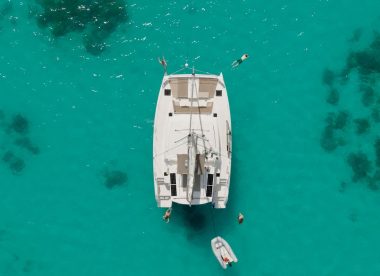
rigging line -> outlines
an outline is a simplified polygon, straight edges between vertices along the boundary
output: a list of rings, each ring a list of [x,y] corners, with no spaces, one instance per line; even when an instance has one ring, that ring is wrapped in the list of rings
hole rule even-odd
[[[207,150],[208,149],[210,149],[206,147],[206,149],[204,145],[202,146],[203,145],[199,145],[199,147],[202,147]]]
[[[185,131],[189,130],[186,128],[184,129],[174,129],[174,131],[179,132]],[[199,130],[200,132],[201,129],[193,129],[194,131],[198,131]],[[206,132],[210,132],[210,130],[203,130]]]
[[[202,135],[198,135],[198,134],[194,132],[194,136],[195,136],[200,139],[202,139],[208,142],[209,142],[209,139],[206,138],[201,136]]]
[[[212,73],[200,70],[196,69],[194,70],[197,72],[208,74],[212,74]]]
[[[191,99],[190,116],[190,124],[189,129],[189,133],[190,135],[192,131],[191,127],[192,129],[192,117],[193,111],[192,113],[193,101],[194,86],[195,78],[194,68],[193,66],[192,79],[192,84]]]
[[[229,158],[231,157],[228,157],[228,155],[221,154],[221,153],[213,149],[211,152],[216,155],[221,156],[219,157]],[[205,141],[210,142],[208,140]],[[202,145],[199,146],[202,147]],[[204,146],[203,147],[204,149]]]
[[[170,74],[170,75],[179,73],[180,72],[188,68],[185,67],[183,67],[178,70]]]
[[[157,154],[152,157],[154,158],[158,156],[166,153],[170,151],[175,149],[176,148],[181,146],[188,143],[187,142],[186,140],[185,142],[184,142],[173,147],[168,149],[163,152]]]
[[[185,136],[184,137],[179,139],[173,142],[176,143],[177,143],[187,138],[189,136],[187,135]]]

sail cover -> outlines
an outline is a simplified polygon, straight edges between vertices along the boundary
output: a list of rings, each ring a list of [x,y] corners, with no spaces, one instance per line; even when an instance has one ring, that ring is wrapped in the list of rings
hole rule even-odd
[[[188,158],[189,156],[188,163],[189,161],[188,166],[187,187],[187,199],[190,205],[192,200],[194,182],[194,178],[196,163],[196,151],[195,138],[193,134],[192,133],[189,137],[188,146]]]

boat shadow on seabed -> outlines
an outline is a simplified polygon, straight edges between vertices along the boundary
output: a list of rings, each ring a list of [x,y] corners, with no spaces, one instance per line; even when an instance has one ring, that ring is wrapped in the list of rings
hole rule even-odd
[[[216,235],[215,230],[218,235],[223,235],[231,231],[235,227],[237,227],[236,217],[239,211],[236,207],[236,199],[237,194],[235,189],[238,184],[237,173],[237,166],[234,165],[231,180],[235,188],[230,190],[229,200],[226,209],[213,209],[212,204],[202,205],[195,205],[190,207],[186,205],[177,204],[173,203],[173,214],[170,223],[178,226],[179,227],[187,229],[187,239],[192,242],[199,242],[199,245],[204,246],[205,242],[209,242],[210,238]],[[238,163],[233,156],[233,162]]]
[[[236,216],[232,214],[232,210],[213,210],[212,205],[204,206],[195,206],[189,207],[185,205],[175,204],[173,207],[173,216],[170,223],[187,230],[187,239],[193,243],[197,243],[201,246],[209,242],[209,240],[217,234],[224,234],[230,231],[232,225],[237,225],[236,220],[235,222]]]

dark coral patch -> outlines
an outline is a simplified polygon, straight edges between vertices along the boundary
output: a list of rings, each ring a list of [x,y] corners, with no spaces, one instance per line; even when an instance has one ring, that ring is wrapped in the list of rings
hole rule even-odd
[[[346,64],[341,73],[341,75],[343,83],[345,83],[346,82],[351,71],[351,70],[357,66],[356,58],[355,53],[351,52],[347,57],[346,60]]]
[[[353,153],[349,154],[347,158],[347,162],[351,167],[353,172],[353,176],[352,179],[354,182],[362,180],[368,177],[369,174],[371,170],[371,163],[367,156],[363,153],[361,152],[357,152],[359,153]]]
[[[329,69],[326,68],[323,73],[322,78],[323,83],[328,86],[332,86],[335,80],[335,73]]]
[[[106,44],[102,38],[103,33],[106,36],[105,31],[99,32],[101,31],[93,31],[89,34],[85,34],[83,37],[83,43],[86,49],[86,51],[95,56],[101,54],[106,48]]]
[[[359,28],[355,30],[354,31],[351,38],[348,40],[351,42],[357,42],[359,41],[361,37],[363,32],[362,29]]]
[[[84,32],[84,44],[87,51],[94,55],[99,55],[105,48],[105,40],[115,31],[118,26],[127,20],[126,6],[123,0],[86,1],[84,0],[62,0],[58,1],[52,0],[42,0],[41,3],[44,11],[38,17],[38,25],[41,27],[48,27],[54,37],[60,37],[72,32]]]
[[[373,73],[380,72],[380,57],[378,57],[371,51],[362,51],[355,53],[355,58],[356,62],[359,72],[363,75],[367,75]]]
[[[375,150],[376,166],[379,167],[380,167],[380,138],[377,138],[374,145]]]
[[[355,67],[362,76],[366,76],[375,73],[380,73],[380,60],[379,49],[374,49],[371,48],[364,50],[350,53],[346,61],[346,66],[342,72],[342,76],[347,76]]]
[[[373,40],[369,47],[366,49],[358,51],[353,51],[347,56],[345,68],[342,70],[341,75],[343,79],[347,79],[349,74],[353,69],[357,69],[362,79],[366,79],[368,75],[380,73],[380,35],[375,32]]]
[[[369,107],[371,105],[375,102],[375,92],[373,88],[368,86],[364,86],[361,88],[361,92],[363,92],[362,97],[362,103],[365,107]]]
[[[9,163],[9,167],[13,173],[18,173],[22,172],[25,167],[25,163],[23,159],[16,157]]]
[[[26,260],[23,265],[22,270],[24,273],[28,273],[32,272],[33,268],[33,264],[34,265],[32,261],[30,260]]]
[[[361,119],[355,119],[354,122],[356,125],[356,133],[359,135],[366,133],[370,128],[370,124],[369,120],[364,118],[359,118]]]
[[[330,89],[328,95],[326,99],[326,102],[332,105],[337,105],[339,102],[339,97],[340,99],[339,93],[335,88],[331,88],[333,89]]]
[[[344,193],[346,189],[347,185],[347,183],[343,181],[340,183],[339,191],[340,193]]]
[[[335,150],[339,145],[338,140],[336,139],[333,127],[329,125],[327,125],[324,129],[320,140],[320,144],[323,149],[328,152],[331,152]]]
[[[368,187],[373,190],[378,190],[380,187],[380,170],[377,170],[371,178],[369,178],[368,183]]]
[[[350,221],[354,223],[357,222],[358,218],[358,216],[356,212],[352,211],[349,215],[348,218],[349,216]]]
[[[8,166],[11,171],[16,174],[20,173],[25,168],[25,164],[24,160],[16,156],[13,152],[9,151],[8,151],[3,155],[2,159]]]
[[[24,134],[28,133],[29,129],[29,123],[27,119],[23,116],[24,115],[18,114],[14,116],[13,116],[12,120],[9,126],[10,130],[12,130],[20,134]]]
[[[345,111],[339,111],[337,115],[335,120],[335,124],[334,125],[336,129],[343,129],[347,126],[349,119],[349,113]]]
[[[325,120],[327,125],[332,127],[333,129],[337,129],[342,130],[347,126],[349,119],[349,113],[346,111],[339,111],[338,113],[334,113],[332,112],[328,113],[327,117]]]
[[[14,142],[16,145],[26,150],[35,155],[39,154],[40,152],[39,147],[33,144],[31,140],[27,137],[23,137],[16,139]]]
[[[349,78],[352,71],[359,77],[361,97],[361,102],[371,113],[369,118],[361,118],[353,120],[354,126],[354,130],[357,135],[362,135],[377,127],[371,125],[375,123],[380,123],[380,96],[377,91],[380,72],[380,33],[375,32],[371,43],[365,48],[357,50],[353,50],[347,55],[345,67],[337,74],[326,69],[322,77],[324,84],[328,86],[328,95],[326,99],[327,104],[338,105],[340,95],[335,89],[335,84],[345,86]],[[325,121],[326,125],[322,132],[321,141],[321,146],[327,151],[333,151],[344,142],[342,134],[348,131],[352,132],[352,127],[347,130],[347,126],[350,121],[352,116],[346,111],[342,111],[338,113],[329,113]],[[375,190],[380,189],[380,169],[376,168],[376,172],[372,175],[372,164],[367,155],[361,152],[348,154],[346,161],[351,168],[353,173],[352,180],[357,181],[365,180],[369,188]],[[377,138],[374,145],[376,166],[380,168],[380,138]],[[358,42],[362,34],[362,30],[358,29],[353,34],[350,42]],[[345,185],[342,181],[339,191],[344,193]],[[340,83],[337,83],[336,77],[340,77]],[[364,137],[370,138],[372,135]]]
[[[12,152],[8,150],[8,151],[5,152],[2,158],[3,161],[7,163],[8,163],[15,157],[13,153],[14,152]]]
[[[374,32],[374,36],[373,40],[370,45],[370,49],[375,51],[379,51],[380,49],[380,33],[378,32]]]
[[[374,122],[379,123],[380,123],[380,108],[376,107],[372,109],[372,111],[371,116]]]
[[[345,111],[341,111],[337,113],[329,112],[325,120],[326,124],[321,136],[320,143],[321,147],[328,152],[334,151],[337,147],[345,144],[344,138],[340,137],[338,132],[342,132],[348,123],[349,117],[349,113]]]
[[[0,20],[3,16],[4,17],[9,14],[10,14],[13,9],[13,2],[9,1],[5,1],[5,3],[1,4],[0,7]]]
[[[1,109],[0,111],[0,128],[4,128],[6,125],[5,114]]]
[[[127,180],[127,174],[123,172],[118,170],[115,170],[109,171],[108,170],[104,173],[105,181],[104,183],[107,188],[111,189],[115,187],[123,185]]]

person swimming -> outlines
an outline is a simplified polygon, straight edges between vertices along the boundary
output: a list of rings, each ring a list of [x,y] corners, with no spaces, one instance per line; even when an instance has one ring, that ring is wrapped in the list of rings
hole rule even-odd
[[[165,213],[163,217],[163,220],[167,223],[169,223],[171,214],[172,208],[168,208]]]
[[[232,68],[236,68],[238,66],[245,60],[248,58],[248,54],[244,54],[243,56],[242,54],[242,57],[236,60],[231,64],[232,66]]]
[[[158,62],[163,66],[165,74],[167,70],[167,63],[164,57],[161,58],[163,59],[159,58],[158,57]]]
[[[243,223],[244,219],[244,217],[242,213],[239,213],[238,218],[238,223],[241,224]]]

